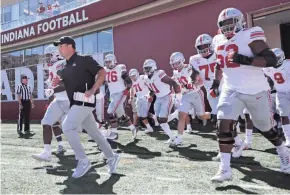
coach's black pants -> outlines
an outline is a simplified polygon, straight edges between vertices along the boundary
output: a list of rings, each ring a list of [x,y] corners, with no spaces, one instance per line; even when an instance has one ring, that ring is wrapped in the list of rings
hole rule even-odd
[[[24,119],[24,131],[26,132],[30,131],[30,116],[31,108],[31,104],[30,100],[21,100],[23,108],[19,111],[18,127],[17,128],[18,132],[21,132],[22,131],[23,121]]]

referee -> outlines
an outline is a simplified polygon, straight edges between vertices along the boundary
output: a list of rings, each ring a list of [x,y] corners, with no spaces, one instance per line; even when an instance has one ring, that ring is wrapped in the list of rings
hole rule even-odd
[[[66,64],[64,68],[57,73],[61,77],[70,102],[70,108],[62,124],[63,131],[70,145],[74,151],[76,160],[78,160],[78,163],[72,177],[77,178],[81,177],[87,173],[92,166],[86,155],[78,134],[77,129],[80,125],[87,131],[88,135],[93,138],[103,152],[107,160],[107,163],[109,167],[109,174],[115,173],[120,157],[118,154],[113,153],[112,148],[105,138],[98,129],[97,124],[92,113],[95,107],[96,103],[95,93],[105,81],[106,71],[91,57],[78,55],[75,50],[76,47],[75,42],[71,37],[62,37],[53,44],[58,47],[60,55],[66,59]]]
[[[24,129],[25,135],[30,135],[30,116],[31,108],[34,108],[34,104],[33,100],[31,87],[28,84],[28,79],[26,75],[22,75],[21,78],[21,83],[18,87],[16,92],[18,97],[19,109],[19,115],[17,129],[18,134],[21,136],[23,135],[22,131],[23,121],[24,119]]]

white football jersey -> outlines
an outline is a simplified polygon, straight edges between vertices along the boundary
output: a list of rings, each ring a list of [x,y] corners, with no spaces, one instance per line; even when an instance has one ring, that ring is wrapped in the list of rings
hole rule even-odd
[[[265,35],[263,30],[259,27],[252,27],[254,28],[244,29],[235,34],[232,38],[228,40],[223,34],[216,35],[213,40],[214,51],[215,51],[218,60],[223,71],[223,75],[224,81],[223,87],[234,90],[241,93],[248,94],[255,94],[270,89],[269,85],[265,78],[263,73],[262,68],[234,63],[230,63],[227,58],[228,52],[236,52],[246,56],[253,57],[254,55],[248,45],[252,42],[256,40],[261,40],[266,41]]]
[[[208,91],[211,86],[214,78],[214,71],[216,63],[216,55],[214,54],[211,55],[208,59],[203,57],[199,54],[197,54],[195,55],[190,57],[189,62],[193,67],[196,71],[198,71],[203,81],[204,86]]]
[[[179,97],[181,101],[182,94],[184,94],[186,90],[186,88],[183,88],[185,87],[179,84],[177,76],[178,72],[177,70],[173,70],[173,74],[172,79],[177,83],[180,88],[180,93],[176,94],[177,97],[178,95],[178,99]]]
[[[274,83],[275,89],[279,92],[290,92],[290,60],[284,60],[282,65],[280,67],[276,68],[273,67],[263,68],[264,73],[272,79]]]
[[[182,94],[183,94],[196,91],[199,89],[201,88],[193,85],[194,88],[192,89],[187,89],[187,84],[192,83],[191,74],[192,76],[192,68],[190,64],[185,64],[181,70],[179,70],[175,73],[177,80],[177,84],[181,86],[182,86],[183,89]]]
[[[53,85],[53,80],[56,79],[60,79],[60,78],[57,74],[58,71],[63,69],[66,64],[66,61],[64,60],[60,60],[49,66],[48,67],[49,73],[48,84],[49,88],[53,88],[57,86]],[[64,92],[54,93],[54,95],[56,100],[68,100],[68,97],[66,91],[62,91]]]
[[[150,93],[149,89],[145,82],[146,82],[147,78],[148,79],[147,75],[140,75],[138,79],[134,82],[133,80],[132,86],[132,90],[133,88],[134,92],[138,98],[141,98],[145,96],[148,96]]]
[[[122,77],[122,73],[123,71],[127,71],[126,68],[127,67],[123,64],[118,64],[120,65],[116,65],[113,69],[109,69],[105,67],[106,73],[106,82],[107,82],[110,93],[111,94],[118,93],[124,91],[126,88],[124,81]]]
[[[104,98],[105,94],[105,87],[106,86],[102,85],[99,90],[101,91],[96,95],[96,99],[100,99]]]
[[[158,98],[163,97],[171,93],[170,85],[167,84],[161,81],[161,79],[168,75],[162,70],[156,70],[151,78],[146,79],[146,83],[150,90],[152,90]]]

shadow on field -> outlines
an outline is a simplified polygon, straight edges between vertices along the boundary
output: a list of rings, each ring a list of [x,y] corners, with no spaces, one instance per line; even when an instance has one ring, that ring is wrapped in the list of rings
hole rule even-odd
[[[133,142],[131,142],[125,145],[123,145],[120,143],[110,140],[108,140],[110,144],[113,149],[119,149],[118,153],[125,153],[130,154],[137,155],[138,158],[143,159],[150,159],[161,156],[161,152],[153,152],[148,149],[144,147],[138,146],[137,144],[139,141],[139,139],[137,139]]]
[[[210,139],[216,141],[217,139],[216,135],[214,134],[207,133],[201,132],[197,132],[199,133],[192,132],[194,133],[190,133],[193,135],[200,136],[203,138]]]
[[[155,138],[157,140],[165,141],[169,139],[169,136],[164,133],[162,129],[161,131],[157,131],[150,133],[148,133],[149,136]]]
[[[238,170],[245,175],[242,179],[244,181],[256,183],[252,179],[259,180],[263,182],[264,182],[270,186],[286,190],[290,190],[290,186],[289,184],[290,179],[290,175],[287,175],[279,171],[277,171],[264,167],[258,162],[256,160],[256,163],[260,165],[258,166],[254,166],[246,164],[242,165],[237,165],[233,164],[232,167]]]
[[[179,152],[179,155],[184,156],[186,159],[198,161],[212,161],[212,158],[216,156],[217,156],[218,152],[213,152],[201,151],[197,149],[192,149],[198,146],[194,144],[192,144],[186,147],[172,147],[172,151],[168,151],[167,153],[175,152],[175,151]]]
[[[245,194],[258,194],[258,193],[243,189],[242,187],[234,185],[229,185],[225,186],[217,187],[216,190],[219,191],[235,190]]]
[[[77,179],[69,178],[64,181],[60,183],[55,183],[58,185],[65,185],[66,187],[62,190],[59,192],[62,194],[116,194],[113,190],[113,186],[118,182],[120,178],[124,176],[125,175],[115,174],[111,175],[108,179],[101,184],[100,184],[95,181],[101,177],[95,172],[90,172],[92,173],[89,173],[85,176],[81,178]]]
[[[80,178],[76,179],[72,178],[73,169],[77,167],[77,162],[74,157],[74,155],[69,155],[65,156],[61,155],[55,155],[59,159],[58,163],[62,165],[54,167],[41,167],[46,168],[47,174],[69,177],[65,181],[61,182],[57,182],[56,185],[65,185],[66,187],[59,192],[62,194],[115,194],[113,191],[113,185],[118,182],[119,179],[126,175],[115,174],[111,175],[109,179],[100,184],[96,180],[100,177],[94,169],[102,167],[107,164],[104,162],[92,162],[92,167],[90,171],[84,176]],[[40,167],[36,167],[38,168],[33,169],[40,169]]]
[[[256,151],[263,152],[271,154],[277,155],[277,152],[275,148],[270,148],[263,150],[256,149],[252,149],[250,150]]]

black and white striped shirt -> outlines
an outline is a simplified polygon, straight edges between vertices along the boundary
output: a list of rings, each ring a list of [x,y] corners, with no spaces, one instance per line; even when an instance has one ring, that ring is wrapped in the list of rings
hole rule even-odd
[[[21,84],[20,84],[17,89],[17,92],[16,93],[21,96],[21,100],[30,100],[31,94],[32,94],[31,87],[29,85]]]

